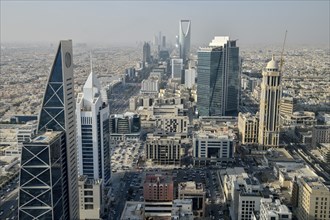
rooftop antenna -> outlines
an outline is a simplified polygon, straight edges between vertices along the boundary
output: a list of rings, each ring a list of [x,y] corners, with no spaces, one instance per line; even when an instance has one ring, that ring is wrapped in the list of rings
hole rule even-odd
[[[90,50],[90,61],[91,73],[92,71],[92,54]]]
[[[286,42],[287,32],[288,32],[286,29],[284,40],[282,49],[281,53],[280,66],[280,70],[279,68],[280,75],[282,73],[282,69],[284,61],[283,57],[285,44]]]

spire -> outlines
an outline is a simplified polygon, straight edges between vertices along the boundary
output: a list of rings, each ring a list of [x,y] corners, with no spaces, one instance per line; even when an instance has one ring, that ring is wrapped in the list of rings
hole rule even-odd
[[[92,67],[93,69],[92,62],[92,54],[90,50],[90,62],[91,72],[92,74]]]

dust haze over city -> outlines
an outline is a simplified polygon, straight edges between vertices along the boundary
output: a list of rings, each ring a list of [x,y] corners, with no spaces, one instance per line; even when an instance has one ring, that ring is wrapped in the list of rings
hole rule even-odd
[[[131,219],[182,220],[208,219],[223,220],[330,220],[330,1],[4,1],[0,0],[0,7],[0,192],[0,219],[67,219],[71,220],[86,219],[127,220]]]

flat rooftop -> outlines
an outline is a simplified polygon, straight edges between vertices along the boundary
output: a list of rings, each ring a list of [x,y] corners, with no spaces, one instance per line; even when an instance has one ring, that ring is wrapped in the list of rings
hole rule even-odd
[[[34,138],[33,138],[32,142],[35,143],[48,143],[58,136],[63,132],[61,131],[48,131],[39,135]]]

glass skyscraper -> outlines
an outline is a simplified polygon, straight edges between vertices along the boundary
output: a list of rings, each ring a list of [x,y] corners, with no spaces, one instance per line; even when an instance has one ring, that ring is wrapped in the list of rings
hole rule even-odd
[[[75,115],[73,74],[72,55],[72,40],[62,40],[59,45],[53,65],[48,79],[39,117],[38,131],[41,136],[30,143],[24,143],[21,156],[22,160],[20,175],[19,208],[19,219],[79,219],[78,200],[77,148],[76,143],[76,130]],[[57,138],[46,138],[49,131],[57,131],[63,133]],[[56,190],[56,193],[47,192],[47,195],[42,192],[46,189]],[[54,173],[51,167],[56,167]],[[50,215],[50,209],[54,211]]]
[[[239,56],[239,49],[236,45],[236,40],[229,40],[229,37],[217,37],[210,43],[209,47],[202,48],[198,51],[197,80],[197,108],[200,116],[224,116],[237,114],[238,109],[239,89],[240,82],[239,79],[241,63]]]

